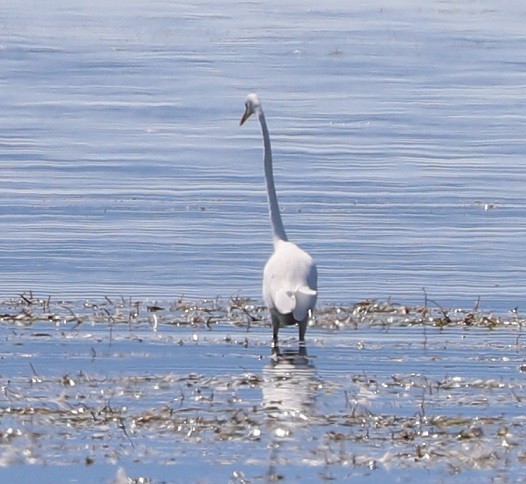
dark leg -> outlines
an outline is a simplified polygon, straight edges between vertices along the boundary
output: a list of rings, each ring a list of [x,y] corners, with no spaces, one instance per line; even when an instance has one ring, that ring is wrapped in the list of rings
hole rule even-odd
[[[278,343],[278,334],[280,326],[280,322],[278,317],[273,314],[271,314],[272,325],[273,331],[273,346],[277,347]]]
[[[303,320],[305,321],[301,321],[298,323],[299,329],[299,339],[300,345],[305,344],[305,334],[306,332],[308,319]]]
[[[281,352],[278,345],[277,344],[273,344],[271,347],[271,357],[277,361],[281,356]]]

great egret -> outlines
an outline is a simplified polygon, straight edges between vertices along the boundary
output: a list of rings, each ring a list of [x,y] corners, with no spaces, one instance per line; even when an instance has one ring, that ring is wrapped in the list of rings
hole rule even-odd
[[[247,96],[245,103],[245,111],[240,122],[241,126],[254,113],[258,116],[263,137],[264,147],[264,166],[267,192],[271,224],[273,232],[274,251],[265,266],[263,281],[263,298],[270,311],[273,330],[273,345],[277,348],[279,326],[299,324],[299,344],[304,345],[308,319],[315,306],[317,295],[317,268],[311,256],[292,242],[288,241],[282,221],[274,184],[270,139],[265,117],[257,94],[252,93]]]

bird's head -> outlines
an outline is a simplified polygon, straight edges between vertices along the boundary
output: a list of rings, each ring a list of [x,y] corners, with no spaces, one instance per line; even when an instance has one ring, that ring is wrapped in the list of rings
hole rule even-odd
[[[245,104],[245,111],[240,121],[240,126],[244,124],[247,119],[260,107],[260,102],[259,98],[256,93],[251,93],[246,97]]]

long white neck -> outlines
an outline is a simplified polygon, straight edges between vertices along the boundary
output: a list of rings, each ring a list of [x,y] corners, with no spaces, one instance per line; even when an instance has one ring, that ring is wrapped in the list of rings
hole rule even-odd
[[[285,231],[281,216],[274,183],[270,138],[265,118],[262,110],[258,108],[257,112],[261,127],[264,143],[264,166],[267,192],[270,216],[271,224],[273,230],[274,244],[281,240],[285,241],[288,240]]]

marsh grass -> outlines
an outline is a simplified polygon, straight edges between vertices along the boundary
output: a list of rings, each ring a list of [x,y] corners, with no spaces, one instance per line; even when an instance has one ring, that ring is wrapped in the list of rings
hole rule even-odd
[[[43,298],[37,297],[30,292],[21,294],[17,297],[0,302],[0,321],[4,324],[12,323],[18,326],[30,326],[40,322],[54,323],[60,325],[104,324],[110,327],[123,324],[138,325],[147,323],[155,328],[161,324],[180,326],[205,326],[209,329],[218,324],[245,327],[248,332],[251,327],[269,326],[265,307],[247,298],[235,297],[225,300],[218,298],[198,300],[179,298],[165,304],[120,297],[114,298],[106,297],[99,301],[75,301],[53,300],[50,296]],[[309,326],[324,329],[406,326],[418,325],[436,327],[460,326],[492,328],[506,326],[522,327],[526,320],[519,315],[517,308],[511,309],[506,316],[492,314],[479,309],[479,301],[470,309],[445,309],[437,303],[427,298],[425,293],[425,303],[421,306],[407,306],[387,301],[365,300],[349,306],[329,304],[317,309],[315,317]]]
[[[476,306],[469,310],[440,308],[429,301],[417,308],[388,302],[362,301],[352,306],[328,305],[319,309],[308,330],[314,357],[287,356],[272,361],[268,345],[270,332],[265,309],[254,301],[238,298],[195,301],[182,298],[166,303],[107,297],[100,300],[68,301],[26,293],[0,303],[1,332],[3,340],[0,406],[0,464],[73,465],[89,467],[95,464],[136,462],[174,465],[189,457],[212,465],[228,463],[238,466],[230,479],[239,481],[250,478],[280,479],[286,477],[285,466],[307,464],[305,475],[326,479],[373,473],[379,468],[395,473],[403,469],[430,469],[450,476],[470,470],[514,477],[525,461],[526,428],[521,409],[526,393],[522,375],[522,327],[524,322],[514,310],[506,317],[485,313]],[[469,367],[487,361],[495,374],[473,374]],[[469,341],[470,333],[477,334],[477,343],[489,356],[479,354]],[[365,363],[371,357],[383,361],[376,370]],[[455,372],[448,359],[464,365],[466,371]],[[51,351],[60,361],[45,360],[46,351]],[[329,359],[342,365],[338,373],[332,370]],[[512,355],[519,364],[514,367],[507,361]],[[507,339],[492,338],[504,330]],[[433,365],[448,369],[439,375]],[[404,334],[411,334],[412,342],[404,342]],[[409,366],[413,357],[419,370]],[[400,362],[399,370],[387,366]],[[201,470],[196,463],[195,478]]]

